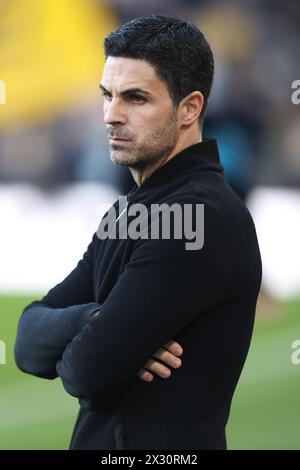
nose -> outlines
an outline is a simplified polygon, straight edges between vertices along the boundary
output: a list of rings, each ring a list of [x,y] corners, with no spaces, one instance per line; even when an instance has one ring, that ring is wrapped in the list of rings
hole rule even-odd
[[[117,98],[112,98],[111,101],[104,103],[103,109],[104,111],[104,123],[107,124],[113,125],[118,124],[124,124],[126,120],[125,113],[120,102]]]

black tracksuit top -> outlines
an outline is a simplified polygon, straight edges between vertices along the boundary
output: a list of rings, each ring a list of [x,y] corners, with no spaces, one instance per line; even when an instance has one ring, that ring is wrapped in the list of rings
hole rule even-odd
[[[72,272],[41,299],[33,302],[25,308],[20,317],[15,346],[15,361],[22,371],[42,378],[53,379],[59,376],[67,392],[79,400],[80,408],[69,449],[97,449],[101,450],[128,449],[223,449],[227,447],[225,430],[233,394],[247,355],[252,335],[257,297],[261,281],[261,261],[254,223],[245,205],[227,184],[220,162],[216,140],[212,139],[188,147],[155,171],[141,186],[134,185],[129,193],[127,211],[133,203],[142,203],[148,207],[154,204],[204,204],[204,244],[200,250],[186,250],[186,239],[100,239],[96,231],[82,258]],[[136,374],[154,353],[170,339],[178,341],[183,348],[182,365],[166,379],[155,375],[153,382],[144,382]],[[91,313],[99,308],[101,314],[91,318]],[[118,200],[113,206],[118,210]]]

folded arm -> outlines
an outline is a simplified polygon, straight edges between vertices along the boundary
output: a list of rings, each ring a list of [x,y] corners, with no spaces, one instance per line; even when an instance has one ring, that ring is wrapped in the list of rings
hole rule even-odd
[[[93,240],[74,270],[60,283],[53,288],[39,301],[35,301],[25,307],[19,320],[14,351],[16,364],[22,371],[39,377],[51,379],[57,377],[56,364],[61,358],[66,347],[90,320],[90,316],[100,305],[94,302],[93,283]]]
[[[138,240],[130,260],[115,286],[101,307],[101,314],[91,320],[66,348],[61,360],[57,363],[57,371],[67,392],[81,399],[98,399],[120,393],[135,380],[137,371],[154,352],[170,338],[174,336],[197,317],[220,301],[228,285],[228,247],[226,238],[220,231],[219,221],[205,221],[210,226],[204,246],[200,251],[185,251],[185,240]]]

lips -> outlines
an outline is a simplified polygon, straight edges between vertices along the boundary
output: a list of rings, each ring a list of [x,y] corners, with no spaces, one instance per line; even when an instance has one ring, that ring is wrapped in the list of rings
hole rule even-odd
[[[112,142],[111,143],[119,144],[120,145],[124,144],[124,145],[129,142],[130,142],[130,140],[121,138],[112,137],[108,139]]]

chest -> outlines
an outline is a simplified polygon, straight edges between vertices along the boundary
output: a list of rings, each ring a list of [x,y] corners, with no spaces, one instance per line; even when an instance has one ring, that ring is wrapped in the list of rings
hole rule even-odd
[[[131,238],[126,239],[111,239],[101,240],[97,251],[95,255],[93,277],[94,285],[95,301],[102,304],[111,291],[121,275],[132,254],[134,242]]]

